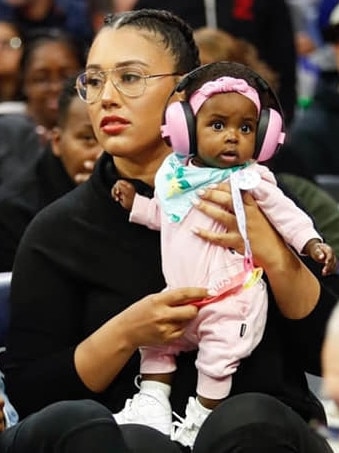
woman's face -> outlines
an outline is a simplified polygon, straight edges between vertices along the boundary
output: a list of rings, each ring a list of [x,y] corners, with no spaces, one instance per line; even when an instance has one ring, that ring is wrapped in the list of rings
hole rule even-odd
[[[144,93],[137,97],[129,97],[118,91],[108,78],[104,86],[100,100],[88,105],[89,112],[95,133],[102,147],[113,156],[134,161],[140,164],[151,158],[162,157],[170,151],[161,138],[160,131],[164,106],[177,81],[174,76],[148,79]],[[127,26],[117,30],[105,28],[99,33],[94,41],[89,53],[87,63],[87,70],[91,68],[102,70],[114,69],[123,66],[140,69],[147,75],[175,72],[174,61],[169,52],[165,50],[162,43],[156,39],[155,35]]]
[[[27,100],[29,114],[32,116],[37,123],[49,129],[53,127],[56,123],[58,104],[58,99],[64,82],[68,77],[77,73],[80,69],[80,64],[72,50],[63,43],[59,42],[46,42],[34,50],[27,65],[24,77],[24,89]]]
[[[0,22],[0,59],[1,63],[0,68],[0,76],[13,76],[14,79],[18,76],[20,59],[22,54],[22,49],[21,40],[18,35],[17,30],[9,23],[4,22]]]

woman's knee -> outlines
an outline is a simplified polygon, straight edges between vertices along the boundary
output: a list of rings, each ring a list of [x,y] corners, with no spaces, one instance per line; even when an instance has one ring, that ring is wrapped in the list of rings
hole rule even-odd
[[[265,445],[276,446],[282,437],[291,445],[298,443],[299,432],[298,428],[306,429],[306,423],[291,409],[275,398],[268,395],[257,393],[247,393],[228,398],[213,411],[202,427],[199,433],[196,441],[195,452],[205,452],[209,451],[220,452],[233,451],[233,448],[241,446],[240,451],[247,451],[246,443],[253,443],[250,451],[259,451]],[[287,451],[278,449],[274,451]]]

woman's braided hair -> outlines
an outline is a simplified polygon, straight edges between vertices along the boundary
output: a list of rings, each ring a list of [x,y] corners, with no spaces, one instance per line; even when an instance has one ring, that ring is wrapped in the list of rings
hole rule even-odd
[[[165,49],[168,49],[173,56],[175,61],[175,68],[176,72],[183,74],[192,70],[200,65],[199,55],[199,51],[193,37],[193,31],[189,25],[179,17],[168,11],[151,9],[142,9],[134,11],[130,11],[117,14],[108,14],[105,18],[103,27],[111,27],[117,29],[127,26],[135,27],[140,30],[146,30],[152,33],[157,37],[160,37]]]

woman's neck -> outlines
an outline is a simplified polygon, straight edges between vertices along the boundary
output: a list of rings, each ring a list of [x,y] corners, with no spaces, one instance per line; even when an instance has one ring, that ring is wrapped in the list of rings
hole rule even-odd
[[[141,180],[147,184],[153,187],[154,185],[154,179],[155,175],[167,154],[170,152],[168,151],[166,152],[162,151],[151,155],[148,155],[148,159],[145,159],[145,154],[142,155],[142,158],[138,159],[137,157],[133,159],[129,156],[128,158],[113,156],[115,165],[119,173],[122,177]]]

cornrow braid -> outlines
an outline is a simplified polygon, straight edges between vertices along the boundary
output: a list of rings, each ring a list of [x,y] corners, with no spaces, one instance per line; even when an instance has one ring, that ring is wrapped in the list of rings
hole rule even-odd
[[[115,14],[108,14],[105,18],[103,27],[110,27],[118,29],[127,26],[131,26],[141,30],[146,30],[156,35],[161,37],[165,49],[168,49],[175,59],[175,70],[179,73],[183,74],[192,70],[200,65],[199,55],[199,51],[193,37],[193,31],[189,25],[180,18],[169,11],[150,9],[139,9],[141,10],[131,11]]]

